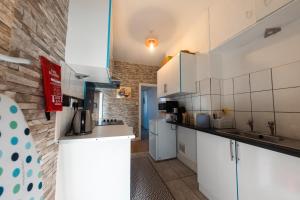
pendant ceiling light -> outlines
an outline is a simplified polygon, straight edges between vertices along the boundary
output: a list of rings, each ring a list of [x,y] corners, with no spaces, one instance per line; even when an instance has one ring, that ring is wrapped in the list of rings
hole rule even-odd
[[[146,47],[147,47],[151,50],[155,50],[153,49],[157,47],[159,43],[157,39],[155,38],[147,38],[145,42]]]

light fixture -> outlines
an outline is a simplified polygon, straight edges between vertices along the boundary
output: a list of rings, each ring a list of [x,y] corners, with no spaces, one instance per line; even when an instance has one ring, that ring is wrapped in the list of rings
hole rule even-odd
[[[157,47],[159,43],[157,39],[155,38],[147,38],[145,42],[146,47],[147,47],[151,50],[155,50],[153,49]]]

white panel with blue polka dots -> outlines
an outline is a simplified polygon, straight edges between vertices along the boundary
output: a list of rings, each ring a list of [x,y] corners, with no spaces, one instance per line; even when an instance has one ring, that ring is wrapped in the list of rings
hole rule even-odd
[[[13,100],[5,96],[0,94],[0,200],[39,200],[43,199],[42,194],[42,188],[43,188],[41,167],[40,164],[41,160],[35,148],[33,139],[23,114],[21,110]]]

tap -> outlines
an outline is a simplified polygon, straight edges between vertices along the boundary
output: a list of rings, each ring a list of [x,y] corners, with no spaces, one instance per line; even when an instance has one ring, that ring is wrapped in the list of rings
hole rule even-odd
[[[275,125],[274,121],[268,121],[267,127],[269,127],[270,131],[272,136],[275,136]]]
[[[254,124],[253,120],[248,120],[247,124],[248,124],[251,130],[252,133],[254,129]]]

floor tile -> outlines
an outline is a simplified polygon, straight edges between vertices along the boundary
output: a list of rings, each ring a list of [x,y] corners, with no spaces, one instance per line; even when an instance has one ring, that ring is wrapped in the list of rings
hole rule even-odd
[[[191,175],[193,176],[189,176],[181,179],[192,191],[200,200],[207,200],[207,198],[200,192],[198,188],[197,175]]]
[[[192,191],[187,185],[184,181],[180,180],[174,180],[166,183],[168,187],[175,199],[176,200],[202,200],[197,196],[192,192]]]

